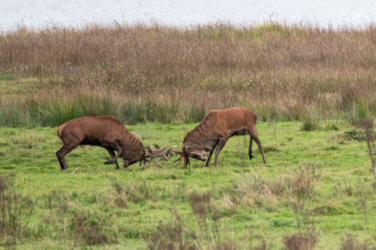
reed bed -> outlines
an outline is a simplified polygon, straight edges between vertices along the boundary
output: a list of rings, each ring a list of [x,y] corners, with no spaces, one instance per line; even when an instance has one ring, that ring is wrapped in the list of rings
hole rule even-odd
[[[87,115],[115,115],[125,123],[132,124],[153,121],[162,123],[179,122],[197,122],[211,109],[245,106],[253,109],[261,120],[302,120],[318,116],[323,119],[344,118],[353,108],[354,102],[361,100],[367,105],[371,113],[376,112],[376,73],[373,69],[376,62],[376,27],[372,23],[362,30],[345,27],[336,30],[319,28],[315,25],[287,25],[268,21],[261,25],[239,27],[228,23],[219,23],[182,28],[165,26],[136,24],[88,25],[82,28],[47,27],[39,30],[34,30],[21,27],[17,30],[0,34],[0,81],[3,90],[0,96],[0,126],[54,126],[72,118]],[[20,86],[17,91],[10,91],[11,86]]]

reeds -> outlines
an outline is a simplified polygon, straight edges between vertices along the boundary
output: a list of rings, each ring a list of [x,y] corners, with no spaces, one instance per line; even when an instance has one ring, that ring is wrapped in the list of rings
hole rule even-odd
[[[274,117],[286,120],[304,120],[306,114],[313,110],[321,110],[321,118],[341,117],[350,110],[354,100],[363,99],[373,114],[376,109],[376,99],[373,94],[376,89],[376,74],[373,68],[376,62],[376,48],[374,44],[376,37],[376,27],[372,24],[361,30],[346,28],[337,30],[321,29],[315,26],[290,26],[266,21],[263,25],[238,27],[227,23],[223,23],[185,28],[169,27],[156,24],[150,26],[138,24],[89,25],[81,29],[58,27],[46,28],[39,31],[22,28],[12,32],[0,34],[0,79],[22,83],[25,78],[39,86],[33,95],[22,89],[17,96],[2,93],[0,107],[3,126],[22,126],[32,123],[54,126],[69,118],[84,115],[105,114],[114,115],[128,123],[155,121],[166,123],[173,121],[196,122],[207,110],[237,106],[251,107],[264,120]],[[43,116],[31,116],[27,111],[27,98],[34,98],[39,103],[48,104],[51,99],[56,100],[48,107],[44,107]],[[88,96],[99,97],[102,109],[92,108],[86,103]],[[60,105],[65,110],[60,110],[57,118],[54,114],[53,105]],[[84,96],[85,102],[78,101]]]

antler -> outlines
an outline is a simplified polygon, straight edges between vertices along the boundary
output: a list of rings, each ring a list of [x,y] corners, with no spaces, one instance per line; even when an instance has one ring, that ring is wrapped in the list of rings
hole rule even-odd
[[[158,145],[154,144],[154,145],[156,149],[154,150],[152,150],[149,145],[145,146],[145,147],[148,152],[145,154],[144,159],[144,165],[147,161],[149,164],[152,159],[153,161],[157,167],[162,168],[162,166],[159,166],[156,160],[157,157],[162,157],[162,160],[158,162],[160,162],[164,160],[166,160],[170,163],[169,159],[175,154],[172,150],[176,145],[171,147],[167,150],[164,149],[168,146],[159,147]],[[149,158],[150,158],[150,160],[146,159]]]

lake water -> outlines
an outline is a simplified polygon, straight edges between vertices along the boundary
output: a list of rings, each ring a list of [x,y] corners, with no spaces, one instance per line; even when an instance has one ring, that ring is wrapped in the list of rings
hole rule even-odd
[[[376,0],[311,0],[307,1],[301,0],[230,0],[153,0],[137,0],[133,1],[107,0],[0,0],[0,31],[9,31],[14,29],[20,24],[28,27],[41,28],[52,25],[60,25],[72,27],[77,27],[89,23],[111,23],[115,21],[121,23],[131,23],[140,22],[148,24],[155,21],[161,24],[179,26],[213,23],[219,21],[227,21],[238,25],[257,24],[267,20],[284,21],[288,23],[316,23],[325,28],[330,26],[335,28],[341,26],[361,27],[375,21],[376,7]]]

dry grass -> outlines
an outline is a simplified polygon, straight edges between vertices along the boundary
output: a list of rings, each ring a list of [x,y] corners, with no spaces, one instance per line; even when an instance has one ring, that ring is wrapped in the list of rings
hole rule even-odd
[[[181,216],[174,209],[170,209],[174,216],[173,222],[168,223],[164,225],[159,225],[156,233],[149,238],[148,249],[167,249],[194,250],[198,249],[219,250],[234,250],[238,248],[235,241],[228,240],[227,232],[221,232],[218,224],[222,216],[219,213],[218,208],[211,203],[211,192],[200,194],[194,192],[189,195],[189,201],[193,215],[189,215],[197,219],[198,229],[188,229],[187,225],[184,224]]]
[[[372,247],[369,247],[367,243],[360,243],[355,239],[354,235],[348,234],[342,239],[341,246],[340,250],[372,250],[376,249],[376,248]]]
[[[318,240],[316,235],[314,234],[305,233],[304,235],[297,233],[294,234],[290,236],[286,236],[283,240],[284,247],[281,249],[286,250],[308,250],[315,249],[315,246]]]
[[[287,26],[270,21],[260,26],[237,27],[225,23],[187,28],[165,27],[157,24],[149,26],[139,24],[131,25],[93,25],[80,29],[71,29],[60,27],[46,28],[40,31],[35,31],[23,28],[0,35],[0,74],[6,76],[16,76],[20,79],[33,77],[37,79],[40,90],[33,94],[28,94],[21,91],[15,100],[9,96],[1,95],[1,105],[4,114],[13,101],[19,102],[29,95],[38,103],[47,103],[52,97],[60,101],[74,102],[82,92],[92,95],[107,95],[113,105],[122,105],[140,107],[146,103],[151,102],[174,114],[170,119],[153,118],[158,121],[169,122],[174,120],[191,121],[196,114],[191,115],[188,111],[194,106],[203,113],[213,108],[224,108],[234,106],[245,106],[253,108],[264,121],[274,116],[290,120],[303,119],[314,109],[324,118],[341,115],[349,110],[354,100],[361,98],[368,104],[371,112],[376,111],[376,100],[374,96],[376,74],[373,68],[376,62],[376,27],[372,24],[361,30],[347,28],[340,30],[324,30],[314,26]],[[133,122],[142,122],[149,119],[144,117]],[[21,84],[22,80],[14,80]],[[116,112],[121,113],[120,108]]]

